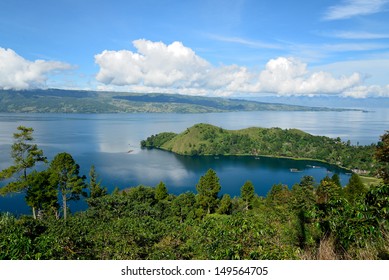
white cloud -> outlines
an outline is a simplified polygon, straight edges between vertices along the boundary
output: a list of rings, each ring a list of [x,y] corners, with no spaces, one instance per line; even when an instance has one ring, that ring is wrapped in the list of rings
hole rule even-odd
[[[255,77],[247,68],[233,65],[214,67],[207,61],[195,54],[193,50],[184,46],[181,42],[174,42],[170,45],[166,45],[161,42],[153,42],[141,39],[133,42],[137,52],[135,53],[127,50],[113,51],[105,51],[95,56],[95,62],[100,66],[100,70],[96,77],[96,80],[106,85],[121,86],[133,85],[135,89],[144,91],[149,90],[163,92],[171,92],[173,88],[177,91],[195,94],[198,92],[205,94],[204,89],[208,91],[217,91],[221,95],[225,95],[226,91],[248,90],[248,86],[251,80]],[[220,93],[222,89],[224,93]]]
[[[337,38],[348,39],[385,39],[389,38],[389,34],[385,33],[379,33],[365,32],[345,31],[338,31],[331,34],[330,35]]]
[[[66,70],[72,67],[68,64],[57,61],[47,61],[43,60],[29,61],[20,56],[14,51],[11,49],[0,48],[0,89],[26,89],[40,87],[44,87],[47,80],[47,75],[59,70]]]
[[[280,95],[302,95],[325,94],[336,94],[348,89],[359,84],[361,80],[360,74],[354,73],[348,77],[343,76],[339,78],[335,78],[330,73],[321,71],[310,73],[307,68],[307,65],[296,59],[280,57],[280,58],[270,60],[267,64],[265,70],[261,72],[259,77],[260,83],[260,91],[276,93]]]
[[[365,89],[363,83],[366,76],[355,72],[350,72],[348,76],[342,75],[334,76],[331,72],[318,69],[314,71],[308,70],[308,65],[293,57],[281,57],[269,60],[262,71],[255,71],[243,66],[233,65],[223,65],[215,66],[197,55],[193,50],[178,42],[167,45],[161,42],[153,42],[145,40],[137,40],[133,42],[137,52],[127,50],[111,51],[105,51],[95,56],[95,62],[101,67],[96,77],[97,81],[101,83],[99,89],[111,90],[119,87],[128,91],[143,92],[178,93],[196,95],[223,96],[236,96],[241,95],[271,93],[282,95],[303,95],[332,94],[345,95],[357,97],[363,96],[363,92],[370,96],[375,94],[373,88]],[[376,95],[385,96],[385,90],[379,90]]]
[[[377,13],[382,11],[384,7],[389,1],[387,0],[343,0],[342,4],[336,5],[329,7],[324,15],[323,20],[332,20],[347,19],[355,16],[366,15]]]
[[[212,34],[208,34],[208,37],[215,40],[223,42],[226,42],[239,44],[253,48],[268,49],[282,49],[285,47],[280,44],[268,43],[267,42],[248,40],[243,38],[237,37],[229,37]]]
[[[209,63],[195,54],[193,50],[184,46],[179,42],[175,42],[169,45],[159,42],[153,42],[142,39],[133,42],[138,52],[136,53],[127,50],[115,51],[105,51],[95,56],[95,62],[100,66],[100,70],[96,78],[99,82],[106,84],[122,85],[133,84],[142,84],[146,86],[165,87],[192,86],[201,80],[201,76],[206,72],[209,67]]]

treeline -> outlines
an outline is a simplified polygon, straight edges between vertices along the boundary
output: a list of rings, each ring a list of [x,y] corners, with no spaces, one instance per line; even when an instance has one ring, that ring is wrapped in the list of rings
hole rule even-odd
[[[375,153],[383,183],[367,188],[356,173],[352,175],[346,187],[342,188],[337,175],[323,178],[318,184],[311,176],[302,177],[301,182],[290,187],[280,184],[274,185],[265,197],[256,196],[254,185],[248,180],[240,189],[240,196],[231,198],[228,194],[220,195],[222,187],[214,170],[210,169],[201,177],[196,185],[196,192],[188,192],[177,195],[169,194],[167,186],[161,181],[156,187],[139,186],[120,191],[116,189],[111,195],[98,182],[95,170],[91,169],[90,181],[86,183],[85,177],[78,174],[78,167],[67,153],[58,154],[48,166],[46,180],[39,180],[31,163],[45,160],[40,150],[30,142],[32,130],[20,127],[15,135],[15,142],[12,151],[20,146],[28,148],[21,158],[30,163],[18,166],[20,153],[12,153],[15,160],[14,165],[0,172],[2,180],[12,172],[17,177],[2,188],[2,192],[24,188],[28,204],[29,190],[36,189],[52,199],[50,204],[33,204],[42,214],[35,217],[25,216],[18,218],[6,213],[0,214],[0,259],[389,259],[389,184],[388,165],[389,133],[384,135]],[[73,195],[85,194],[89,209],[66,216],[67,204],[54,203],[54,195],[61,197],[62,191],[59,186],[79,186]],[[35,185],[34,180],[23,180],[29,177],[41,182]],[[66,168],[68,161],[73,168]],[[38,195],[35,201],[41,201]]]
[[[34,219],[38,216],[53,214],[58,219],[60,206],[58,198],[60,198],[62,205],[63,218],[66,220],[68,209],[68,202],[71,200],[79,200],[81,196],[88,196],[93,197],[106,194],[106,189],[102,188],[97,181],[94,166],[90,168],[90,184],[85,184],[86,177],[79,174],[79,166],[75,161],[71,155],[65,152],[57,154],[49,164],[42,150],[37,147],[33,142],[33,129],[22,126],[19,126],[13,136],[15,141],[11,147],[11,156],[13,160],[13,164],[0,172],[0,180],[9,180],[0,190],[0,195],[4,195],[17,192],[24,192],[27,205],[31,207]],[[44,164],[41,171],[37,171],[36,164]]]
[[[63,220],[50,215],[35,220],[27,216],[19,218],[3,213],[0,217],[0,259],[387,259],[389,255],[388,225],[389,185],[379,185],[368,190],[354,178],[344,190],[337,184],[337,178],[324,178],[317,186],[312,177],[303,177],[300,183],[295,185],[290,189],[284,185],[273,185],[266,198],[257,196],[252,183],[246,182],[241,188],[241,196],[232,198],[227,194],[220,197],[218,179],[213,170],[209,170],[197,183],[197,193],[189,192],[176,195],[169,194],[165,185],[161,183],[155,187],[139,186],[94,198],[87,199],[89,207],[86,211],[76,213]]]
[[[207,124],[197,124],[187,129],[183,132],[179,134],[169,133],[160,133],[149,137],[141,142],[142,148],[157,148],[170,151],[183,155],[242,155],[265,156],[297,158],[303,158],[323,161],[349,169],[354,169],[360,173],[374,175],[373,172],[376,168],[373,156],[376,146],[375,144],[365,146],[355,145],[351,145],[350,141],[342,142],[339,137],[335,139],[323,136],[314,136],[297,129],[265,128],[251,128],[239,130],[228,130]]]

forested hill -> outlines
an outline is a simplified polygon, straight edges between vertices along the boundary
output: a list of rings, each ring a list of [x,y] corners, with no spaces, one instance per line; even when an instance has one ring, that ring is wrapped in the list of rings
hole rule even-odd
[[[373,156],[376,145],[362,146],[354,146],[347,142],[342,142],[340,138],[334,139],[323,136],[314,136],[300,130],[295,129],[265,128],[250,128],[239,130],[228,130],[207,124],[196,124],[180,134],[166,132],[151,136],[141,142],[142,148],[157,148],[173,152],[182,155],[245,155],[299,158],[318,160],[350,169],[356,169],[360,172],[373,170],[374,164]]]
[[[0,90],[0,112],[6,112],[19,113],[23,112],[30,113],[111,113],[134,112],[177,113],[198,113],[217,112],[240,111],[261,111],[265,110],[276,111],[329,111],[334,110],[341,111],[344,109],[334,109],[281,104],[222,98],[215,98],[195,96],[189,96],[177,94],[166,94],[152,93],[148,94],[92,91],[50,89],[44,90],[38,89],[36,90]]]

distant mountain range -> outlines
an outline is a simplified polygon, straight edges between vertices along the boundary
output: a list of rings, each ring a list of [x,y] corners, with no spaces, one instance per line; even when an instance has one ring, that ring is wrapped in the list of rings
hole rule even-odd
[[[334,96],[322,95],[324,96],[316,96],[312,97],[306,96],[274,96],[254,97],[250,97],[244,98],[247,100],[263,102],[275,103],[279,103],[293,105],[298,105],[303,104],[306,106],[319,107],[342,108],[360,108],[364,109],[383,108],[389,108],[389,97],[379,97],[357,98],[348,97]]]
[[[344,110],[325,107],[307,106],[302,106],[298,105],[252,101],[237,99],[217,98],[171,94],[149,93],[150,94],[134,93],[112,92],[73,90],[47,89],[38,89],[34,90],[0,90],[0,112],[25,113],[125,113],[142,112],[165,113],[201,113],[218,112],[241,111],[339,111]]]

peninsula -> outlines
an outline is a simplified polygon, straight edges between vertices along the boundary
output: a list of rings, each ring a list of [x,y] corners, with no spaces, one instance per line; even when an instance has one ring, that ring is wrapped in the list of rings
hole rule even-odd
[[[342,142],[339,137],[335,139],[323,136],[315,136],[297,129],[265,128],[254,127],[238,130],[228,130],[208,124],[201,123],[193,126],[178,134],[170,132],[163,132],[149,137],[145,140],[141,141],[141,148],[155,148],[173,152],[177,154],[190,156],[217,155],[244,155],[278,157],[282,157],[296,159],[307,159],[321,161],[351,170],[366,175],[370,174],[374,166],[373,156],[376,145],[362,146],[357,146],[351,145],[350,141]]]

